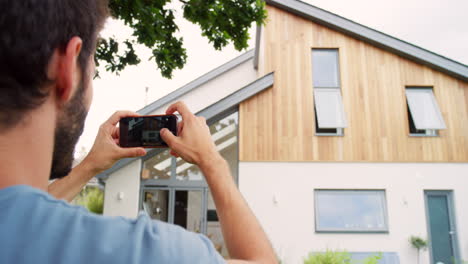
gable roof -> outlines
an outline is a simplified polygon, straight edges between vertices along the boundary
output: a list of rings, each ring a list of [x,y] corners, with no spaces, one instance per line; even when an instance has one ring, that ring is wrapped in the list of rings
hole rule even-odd
[[[291,13],[316,23],[327,27],[391,52],[413,61],[417,62],[447,74],[458,79],[468,82],[468,66],[432,52],[388,35],[365,26],[342,17],[304,2],[296,0],[266,0],[267,4],[273,6]],[[254,61],[259,58],[256,57]]]

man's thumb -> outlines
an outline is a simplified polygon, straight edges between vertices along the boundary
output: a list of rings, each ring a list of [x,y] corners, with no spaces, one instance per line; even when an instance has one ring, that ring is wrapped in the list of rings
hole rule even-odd
[[[160,134],[162,138],[169,146],[170,147],[172,147],[175,142],[177,141],[177,137],[170,131],[166,128],[163,128],[160,132]]]

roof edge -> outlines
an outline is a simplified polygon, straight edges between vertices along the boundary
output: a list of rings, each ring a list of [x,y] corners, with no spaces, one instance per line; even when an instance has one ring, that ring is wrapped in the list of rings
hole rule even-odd
[[[228,71],[249,60],[254,58],[255,49],[252,49],[231,60],[201,76],[185,85],[170,93],[157,100],[141,109],[136,112],[143,115],[147,115],[153,112],[159,108],[165,105],[186,94],[204,84],[218,77]]]
[[[281,9],[306,19],[333,29],[350,36],[369,43],[375,46],[379,47],[403,57],[440,71],[458,79],[468,82],[468,66],[417,46],[370,28],[330,12],[301,1],[295,0],[266,0],[267,4]]]

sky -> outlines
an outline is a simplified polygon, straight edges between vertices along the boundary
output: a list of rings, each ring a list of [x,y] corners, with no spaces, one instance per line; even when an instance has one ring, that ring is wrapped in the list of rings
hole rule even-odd
[[[157,68],[155,63],[147,60],[150,54],[149,50],[141,46],[136,49],[142,61],[139,65],[128,67],[118,76],[100,69],[100,78],[94,81],[94,96],[92,105],[86,121],[84,132],[79,141],[76,150],[77,155],[81,155],[85,151],[91,148],[100,125],[117,110],[129,110],[136,111],[173,91],[196,78],[245,52],[238,52],[231,45],[220,51],[215,51],[205,38],[201,36],[201,32],[197,25],[192,24],[182,18],[179,2],[173,2],[172,7],[177,10],[177,21],[188,55],[187,63],[183,69],[175,72],[171,80],[163,78]],[[391,1],[373,0],[306,0],[306,2],[354,21],[462,63],[468,65],[468,0],[395,0]],[[118,39],[124,39],[131,35],[131,30],[118,21],[112,20],[107,23],[101,35],[105,36],[114,36]],[[255,27],[252,27],[250,45],[249,49],[254,48],[255,42]],[[148,86],[148,93],[144,92]]]

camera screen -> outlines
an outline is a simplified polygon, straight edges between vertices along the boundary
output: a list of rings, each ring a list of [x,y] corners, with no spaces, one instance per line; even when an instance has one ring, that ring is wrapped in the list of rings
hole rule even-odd
[[[167,115],[165,116],[155,116],[133,117],[124,118],[120,120],[120,145],[123,147],[167,147],[167,145],[160,136],[160,130],[163,128],[167,128],[172,131],[173,134],[176,134],[177,128],[177,118],[173,115]]]

